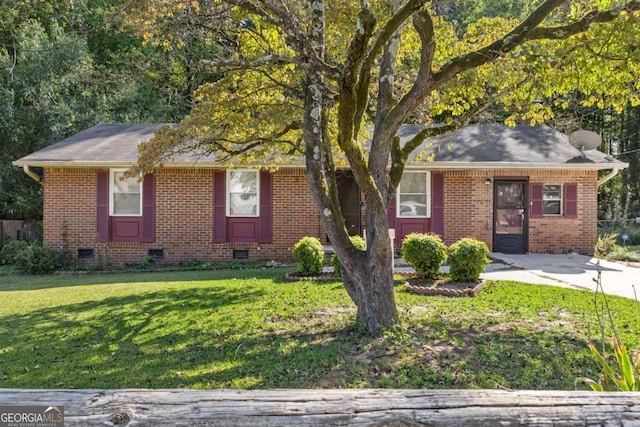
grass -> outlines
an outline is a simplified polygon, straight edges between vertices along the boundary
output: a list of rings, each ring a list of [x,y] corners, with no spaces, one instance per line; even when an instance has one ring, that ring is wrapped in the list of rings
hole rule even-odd
[[[598,377],[597,368],[586,345],[588,339],[600,345],[600,325],[594,303],[594,295],[589,292],[511,282],[491,282],[474,298],[427,297],[408,293],[399,285],[395,290],[402,324],[385,332],[381,337],[371,337],[355,323],[355,310],[341,283],[286,282],[283,278],[288,270],[280,268],[214,271],[124,273],[59,276],[18,276],[5,267],[0,269],[0,388],[119,388],[130,387],[167,388],[323,388],[356,387],[573,389],[576,376]],[[640,348],[640,311],[636,302],[609,296],[615,326],[623,342],[631,349]]]

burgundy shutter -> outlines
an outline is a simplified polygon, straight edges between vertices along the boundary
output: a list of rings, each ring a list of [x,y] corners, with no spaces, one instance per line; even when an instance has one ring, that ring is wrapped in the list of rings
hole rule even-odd
[[[213,197],[214,201],[213,212],[213,243],[222,243],[226,242],[226,171],[216,171],[214,174],[214,193]]]
[[[444,175],[441,173],[431,173],[431,199],[432,203],[431,210],[431,232],[435,233],[444,238]]]
[[[260,171],[260,209],[259,216],[260,214],[259,223],[259,243],[268,243],[272,242],[272,175],[267,171]]]
[[[564,216],[568,218],[578,218],[578,187],[577,183],[570,183],[564,185]]]
[[[109,242],[109,170],[99,170],[97,173],[97,190],[96,188],[97,196],[96,220],[97,228],[97,236],[98,242]]]
[[[155,180],[153,174],[148,174],[144,176],[142,186],[143,197],[142,206],[142,242],[155,242]]]
[[[530,187],[531,189],[531,209],[529,215],[532,218],[539,218],[544,216],[543,203],[543,183],[532,183]]]

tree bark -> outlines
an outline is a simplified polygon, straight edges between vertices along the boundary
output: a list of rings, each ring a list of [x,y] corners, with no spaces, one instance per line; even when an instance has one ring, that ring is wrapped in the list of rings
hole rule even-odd
[[[438,390],[372,389],[307,390],[203,390],[181,389],[150,390],[140,389],[100,390],[49,390],[3,389],[0,393],[0,405],[56,405],[64,408],[64,426],[138,426],[327,426],[538,426],[637,426],[640,422],[640,403],[637,393],[574,391]]]
[[[393,246],[389,238],[386,212],[377,212],[367,207],[366,222],[369,226],[366,231],[367,251],[361,254],[355,253],[348,248],[334,247],[341,261],[341,267],[342,278],[346,288],[358,308],[357,312],[358,320],[365,323],[371,333],[375,335],[380,333],[381,327],[390,326],[397,322],[397,312],[394,295],[393,260]]]

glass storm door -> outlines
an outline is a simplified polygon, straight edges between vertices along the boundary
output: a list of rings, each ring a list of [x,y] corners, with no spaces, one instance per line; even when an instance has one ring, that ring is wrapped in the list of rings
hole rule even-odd
[[[526,249],[527,223],[526,212],[526,181],[496,181],[494,183],[494,236],[493,238],[494,246],[493,250],[497,252],[510,253],[524,253]]]

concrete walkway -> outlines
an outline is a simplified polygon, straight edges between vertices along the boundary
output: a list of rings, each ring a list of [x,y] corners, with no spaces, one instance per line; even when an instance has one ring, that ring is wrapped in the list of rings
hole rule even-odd
[[[623,262],[613,262],[576,254],[516,254],[490,253],[489,256],[493,261],[480,276],[488,280],[508,280],[534,284],[542,284],[595,291],[597,287],[596,278],[600,270],[602,287],[605,293],[633,299],[640,300],[640,267]],[[397,261],[396,272],[413,272],[413,268],[409,267],[401,259]],[[443,266],[442,270],[448,273],[448,266]]]
[[[481,276],[481,278],[495,280],[510,280],[538,284],[544,284],[574,288],[585,289],[595,291],[597,286],[596,280],[598,271],[600,271],[602,287],[605,293],[635,299],[640,298],[640,268],[624,262],[612,262],[577,254],[516,254],[490,253],[490,257],[494,261]]]

